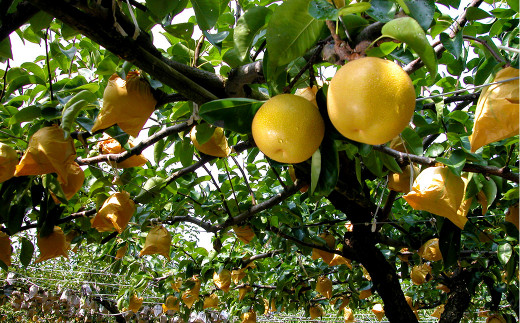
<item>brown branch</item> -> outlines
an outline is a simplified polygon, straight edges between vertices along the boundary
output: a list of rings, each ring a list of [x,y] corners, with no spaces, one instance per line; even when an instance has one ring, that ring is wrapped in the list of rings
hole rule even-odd
[[[282,249],[278,249],[269,252],[252,256],[246,259],[243,259],[242,262],[242,267],[244,267],[246,266],[253,261],[263,259],[272,257],[285,251]]]
[[[376,145],[372,147],[378,151],[380,151],[395,158],[398,163],[402,165],[406,165],[410,162],[412,162],[428,166],[433,166],[437,163],[434,158],[424,157],[405,153],[394,150],[386,146],[380,145]],[[472,164],[466,163],[462,170],[469,172],[486,174],[499,176],[515,183],[519,183],[519,175],[513,172],[507,167],[502,167],[502,168],[491,166],[487,166],[476,164]]]
[[[446,104],[463,101],[469,102],[473,102],[477,100],[480,96],[481,92],[478,92],[474,93],[465,95],[453,96],[447,97],[443,99],[443,103]],[[430,109],[435,111],[435,103],[427,103],[422,106],[422,110]]]
[[[254,215],[260,212],[270,208],[278,204],[294,194],[303,186],[303,183],[297,180],[295,184],[291,186],[267,200],[250,207],[245,211],[236,216],[231,218],[227,220],[221,225],[218,227],[227,227],[232,225],[241,223]]]
[[[160,140],[168,136],[179,132],[188,130],[192,126],[185,122],[180,124],[163,129],[139,143],[131,149],[121,153],[117,154],[107,154],[86,158],[82,158],[78,157],[76,162],[80,165],[90,165],[99,163],[104,161],[108,162],[112,161],[118,163],[124,161],[132,156],[141,154],[143,150],[154,144]]]
[[[115,54],[145,71],[158,80],[176,90],[190,100],[200,104],[213,100],[224,94],[222,78],[213,73],[206,72],[168,59],[152,44],[149,34],[141,32],[136,41],[128,36],[121,35],[112,24],[113,20],[112,15],[107,13],[106,8],[92,8],[88,12],[82,11],[65,1],[49,0],[29,0],[32,4],[52,15]],[[136,27],[121,12],[116,12],[117,22],[126,30],[132,30]]]
[[[197,62],[198,62],[202,47],[204,43],[205,36],[203,34],[198,41],[195,48],[194,53],[194,58],[192,66],[194,67],[198,67]]]
[[[291,80],[290,84],[284,88],[283,92],[285,93],[289,93],[299,80],[304,73],[308,70],[313,69],[313,66],[317,59],[321,54],[321,52],[326,43],[322,42],[314,50],[314,51],[311,56],[295,77]]]
[[[3,83],[2,92],[0,94],[0,101],[1,103],[4,96],[6,90],[7,84],[6,80],[7,74],[10,68],[10,62],[11,61],[7,60],[6,67],[3,77]]]
[[[0,30],[0,42],[7,38],[11,33],[18,29],[23,25],[28,22],[30,18],[36,14],[40,10],[34,6],[27,1],[23,1],[18,4],[15,12],[7,14],[0,19],[1,23]]]
[[[225,87],[225,91],[227,96],[232,97],[246,97],[246,91],[245,86],[249,84],[260,83],[264,83],[265,79],[263,73],[263,61],[258,61],[234,68],[229,72]]]
[[[454,38],[455,36],[467,22],[467,18],[466,17],[468,8],[473,7],[478,7],[484,0],[473,0],[466,8],[464,12],[455,22],[450,28],[450,35],[449,33],[450,38]],[[423,61],[419,58],[406,65],[403,69],[409,74],[411,74],[420,68],[424,65]],[[435,47],[435,52],[437,56],[440,56],[445,49],[445,47],[441,44]]]
[[[463,35],[463,38],[467,40],[470,40],[478,42],[484,46],[492,55],[499,63],[506,63],[506,60],[494,50],[491,46],[486,40],[480,39],[479,38],[467,35]]]
[[[229,217],[232,217],[232,214],[227,203],[225,196],[220,188],[220,187],[215,179],[209,170],[205,165],[202,165],[203,168],[209,176],[220,196],[222,201],[222,203]]]

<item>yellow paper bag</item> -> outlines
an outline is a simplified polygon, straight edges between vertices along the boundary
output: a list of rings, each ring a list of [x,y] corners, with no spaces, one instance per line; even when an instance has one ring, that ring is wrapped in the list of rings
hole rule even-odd
[[[117,74],[113,74],[110,78],[104,92],[103,99],[103,106],[98,115],[91,130],[92,134],[99,130],[105,129],[117,124],[124,131],[133,137],[137,137],[139,133],[154,110],[157,102],[153,96],[151,88],[146,79],[141,77],[139,72],[133,71],[128,73],[125,80],[121,79]]]
[[[135,203],[131,200],[128,192],[116,192],[109,197],[104,203],[91,222],[92,227],[96,229],[100,232],[111,231],[115,230],[122,234],[132,216],[135,211]]]
[[[109,137],[109,139],[104,140],[99,143],[99,150],[101,154],[118,154],[122,153],[126,151],[120,144],[117,140]],[[141,154],[137,155],[134,155],[123,161],[119,163],[116,163],[116,167],[121,169],[125,168],[140,167],[146,164],[148,160]],[[133,143],[130,140],[128,143],[130,147],[134,147]]]
[[[16,166],[18,163],[18,155],[15,149],[3,143],[0,143],[0,183],[6,181],[14,176],[16,170]]]
[[[201,145],[196,139],[197,127],[193,127],[190,133],[190,138],[196,149],[201,152],[208,155],[218,157],[226,157],[230,155],[231,149],[228,145],[227,139],[226,139],[223,128],[219,127],[215,128],[214,133],[208,141]]]
[[[68,258],[68,254],[67,251],[69,247],[69,244],[66,240],[66,238],[61,228],[55,225],[53,232],[49,235],[45,237],[41,237],[38,234],[37,240],[37,244],[40,252],[40,256],[36,261],[36,263],[61,256]]]
[[[324,276],[320,276],[316,284],[316,291],[322,295],[323,296],[329,299],[332,297],[332,282],[328,277]]]
[[[15,176],[38,175],[53,173],[57,173],[61,183],[67,186],[68,174],[68,165],[72,163],[76,157],[76,153],[73,140],[70,136],[66,140],[63,129],[54,124],[54,126],[46,127],[40,129],[30,138],[28,147],[19,163],[16,167]]]
[[[168,259],[170,259],[171,235],[168,230],[161,225],[158,225],[151,229],[146,238],[144,247],[141,251],[139,256],[147,255],[158,254],[162,255]]]
[[[216,271],[215,271],[213,275],[213,279],[214,283],[217,287],[225,292],[228,292],[230,287],[231,281],[231,273],[230,271],[226,269],[222,269],[220,273]]]
[[[473,132],[469,139],[472,152],[487,144],[517,135],[519,132],[519,80],[517,80],[491,85],[485,88],[482,92],[477,103]],[[494,82],[501,81],[519,76],[519,70],[512,67],[508,67],[498,72],[495,78]]]
[[[463,200],[465,193],[465,186],[464,181],[453,173],[446,167],[430,167],[422,171],[416,179],[412,187],[412,191],[402,197],[416,210],[422,210],[445,217],[462,229],[467,220],[467,218],[457,214]]]
[[[0,260],[4,262],[7,266],[11,266],[11,260],[12,250],[10,237],[5,233],[1,231],[0,232]]]
[[[420,256],[424,259],[430,261],[437,261],[442,259],[442,255],[439,248],[439,240],[438,238],[434,238],[429,240],[421,246],[418,252],[419,256]]]

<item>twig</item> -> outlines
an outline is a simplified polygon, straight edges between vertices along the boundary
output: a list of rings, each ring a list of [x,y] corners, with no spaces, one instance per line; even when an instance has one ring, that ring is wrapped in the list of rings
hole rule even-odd
[[[262,51],[265,47],[266,45],[266,41],[264,40],[261,44],[258,49],[252,57],[252,61],[255,61],[256,60],[258,56]]]
[[[420,164],[428,166],[433,166],[436,164],[436,160],[432,158],[414,155],[400,152],[392,149],[386,146],[380,145],[376,145],[372,148],[394,157],[397,162],[402,165],[406,165],[410,162],[414,162]],[[469,172],[487,174],[499,176],[506,179],[518,184],[519,182],[519,175],[511,171],[508,167],[504,167],[500,168],[492,166],[485,166],[477,164],[472,164],[466,163],[462,170]]]
[[[215,186],[217,191],[218,191],[222,201],[224,208],[225,208],[228,215],[231,219],[232,215],[231,210],[230,210],[226,200],[225,196],[219,186],[215,179],[204,163],[202,166],[202,167],[207,173],[210,176],[211,180]]]
[[[233,196],[237,206],[238,212],[242,212],[240,210],[240,206],[234,188],[230,174],[227,163],[227,159],[225,159],[223,160],[226,172],[230,185]]]
[[[243,169],[238,162],[236,158],[232,155],[230,155],[233,160],[235,164],[239,169],[242,174],[245,183],[250,193],[252,200],[252,204],[255,205],[257,204],[256,199],[254,193],[251,188],[248,181],[247,177]]]
[[[284,88],[283,92],[285,93],[289,93],[299,80],[306,70],[311,69],[313,68],[313,64],[317,57],[320,55],[325,43],[323,42],[316,47],[314,52],[303,67],[298,73],[291,81],[289,85]]]
[[[6,68],[3,77],[3,85],[2,92],[0,94],[0,101],[1,103],[4,96],[6,90],[7,84],[6,80],[7,72],[9,71],[10,65],[10,60],[7,60]]]
[[[273,166],[270,160],[268,158],[267,161],[269,164],[271,168],[271,169],[275,175],[277,179],[283,188],[284,190],[288,188],[281,178],[278,172]]]
[[[506,61],[503,57],[496,52],[495,51],[486,40],[480,39],[479,38],[467,35],[463,35],[463,38],[467,40],[472,40],[481,43],[492,55],[497,61],[501,63],[505,63]]]
[[[194,52],[194,59],[192,65],[194,67],[198,67],[197,64],[202,46],[203,46],[205,37],[203,34],[199,39],[196,45]]]
[[[50,68],[49,56],[48,47],[48,36],[49,28],[51,27],[48,27],[45,33],[44,38],[45,43],[46,63],[49,76],[49,82],[50,98],[52,102],[54,99],[53,91],[52,86],[52,76]]]

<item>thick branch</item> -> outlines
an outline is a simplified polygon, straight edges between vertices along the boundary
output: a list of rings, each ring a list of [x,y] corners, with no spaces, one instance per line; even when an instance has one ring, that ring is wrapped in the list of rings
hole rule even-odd
[[[87,13],[76,8],[64,1],[44,0],[29,0],[36,6],[57,18],[115,54],[139,67],[151,75],[156,79],[176,90],[190,100],[200,104],[224,95],[223,79],[212,73],[206,72],[165,58],[153,45],[148,34],[141,33],[135,42],[130,36],[122,36],[113,25],[113,19],[111,14],[104,14],[105,8],[97,8],[98,10]],[[129,26],[134,26],[128,22],[125,16],[117,15],[119,24]],[[133,30],[133,27],[128,27],[127,30]]]
[[[17,9],[15,12],[7,14],[3,17],[3,13],[0,13],[2,16],[0,20],[1,23],[0,28],[0,42],[6,38],[13,32],[29,21],[29,19],[37,13],[40,10],[34,6],[27,1],[22,1],[17,5]]]
[[[281,253],[285,250],[281,249],[277,249],[269,252],[252,256],[246,259],[243,259],[242,262],[242,267],[246,267],[245,266],[253,261],[262,259],[267,258],[273,257],[273,256]]]
[[[450,278],[449,283],[450,292],[448,296],[448,300],[445,306],[444,311],[441,316],[439,322],[444,323],[451,323],[460,322],[466,309],[469,307],[474,291],[471,284],[472,276],[473,276],[470,270],[463,269],[454,275],[454,276]]]
[[[229,72],[225,87],[226,94],[230,97],[247,97],[246,92],[245,85],[257,83],[264,83],[265,79],[263,73],[263,61],[259,60],[233,69]]]

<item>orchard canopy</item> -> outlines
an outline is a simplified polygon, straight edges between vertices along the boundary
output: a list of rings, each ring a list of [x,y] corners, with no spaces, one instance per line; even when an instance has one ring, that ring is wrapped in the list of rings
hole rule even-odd
[[[297,313],[315,318],[330,313],[351,322],[356,313],[378,313],[392,322],[416,322],[434,311],[441,322],[475,321],[479,313],[492,322],[517,322],[519,313],[518,232],[518,16],[518,1],[404,0],[386,1],[266,0],[2,0],[0,6],[0,263],[4,277],[63,263],[88,263],[91,269],[114,274],[112,283],[121,285],[113,297],[95,298],[119,320],[142,312],[141,299],[161,305],[167,317],[186,317],[204,308],[225,311],[247,323],[268,312]],[[391,73],[368,66],[363,72],[347,72],[336,89],[330,81],[340,68],[367,61],[396,65],[411,92],[408,116],[394,109],[399,97]],[[307,101],[292,106],[297,114],[281,113],[260,125],[261,135],[252,136],[253,119],[266,101],[281,94],[301,95],[318,106],[306,113]],[[318,146],[296,163],[273,157],[260,143],[275,131],[293,133],[279,142],[298,153],[315,141],[306,139],[308,129]],[[45,51],[33,61],[18,62],[13,42],[40,44]],[[366,141],[350,137],[336,123],[354,123],[360,132],[375,124]],[[45,305],[10,293],[11,307],[33,301],[33,312],[46,316]],[[370,141],[404,118],[405,124],[382,142]],[[57,292],[51,278],[37,288]],[[318,110],[310,125],[304,126],[303,117]],[[209,237],[210,243],[201,244],[199,237]],[[282,128],[270,128],[274,118]],[[13,286],[24,293],[30,286]]]

